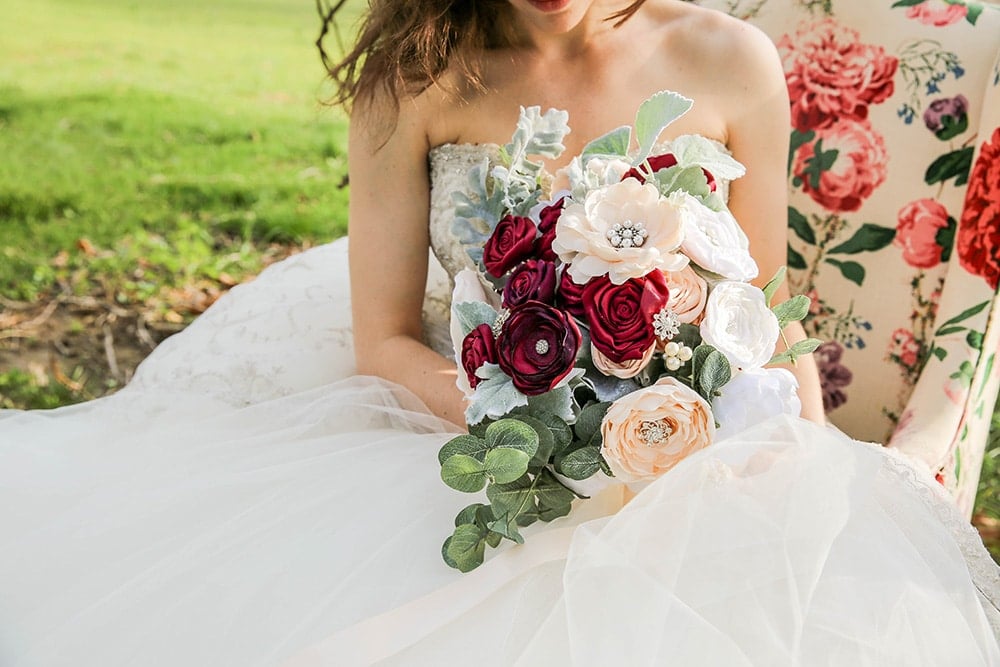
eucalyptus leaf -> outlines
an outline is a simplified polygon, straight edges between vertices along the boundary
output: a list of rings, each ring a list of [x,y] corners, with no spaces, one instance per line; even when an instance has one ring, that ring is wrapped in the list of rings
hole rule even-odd
[[[588,478],[599,470],[602,459],[599,447],[587,446],[570,452],[558,458],[555,463],[556,471],[568,478],[575,480],[583,480]]]
[[[490,484],[486,490],[486,495],[491,504],[494,515],[512,514],[517,515],[534,505],[532,498],[534,491],[529,475],[524,476],[510,483],[504,484]]]
[[[441,479],[450,487],[461,492],[473,493],[479,491],[485,486],[487,479],[484,464],[472,457],[461,454],[456,454],[447,459],[441,466]]]
[[[787,272],[787,267],[781,266],[772,278],[768,282],[763,289],[766,304],[770,307],[774,295],[785,279]]]
[[[539,435],[531,426],[516,418],[505,418],[493,423],[487,428],[485,440],[487,445],[490,449],[499,448],[508,448],[522,451],[528,458],[533,457],[538,448],[539,440]]]
[[[493,531],[489,531],[486,536],[485,540],[487,545],[493,548],[498,547],[503,538],[501,534]]]
[[[517,516],[516,522],[518,526],[523,528],[531,525],[539,520],[539,513],[535,510],[531,510]]]
[[[813,338],[808,338],[797,342],[783,352],[775,355],[771,359],[767,364],[776,364],[793,363],[797,357],[810,354],[822,344],[821,340]]]
[[[463,337],[467,335],[479,326],[483,324],[493,325],[497,317],[497,312],[488,303],[472,301],[474,302],[461,302],[452,304],[452,315],[460,324]]]
[[[717,391],[731,380],[732,374],[730,364],[725,355],[717,350],[713,350],[705,359],[698,373],[698,380],[701,390],[701,394],[707,401],[711,402]]]
[[[524,544],[524,539],[517,529],[516,518],[509,518],[505,516],[491,523],[487,526],[491,531],[495,532],[508,539],[520,544]]]
[[[628,126],[621,126],[592,141],[585,146],[582,152],[582,156],[596,155],[603,156],[618,156],[623,157],[628,155],[629,150],[631,143],[631,128]]]
[[[550,507],[548,508],[560,507],[568,505],[575,499],[576,495],[558,480],[547,468],[540,473],[536,486],[536,495],[539,507]]]
[[[779,328],[783,329],[789,323],[795,321],[800,321],[805,318],[808,314],[811,301],[807,296],[801,295],[797,295],[773,307],[772,310],[777,318],[779,324]]]
[[[492,478],[496,484],[505,484],[515,481],[526,473],[531,456],[523,451],[516,449],[502,448],[488,450],[482,465],[486,474]]]
[[[484,461],[485,453],[488,448],[485,441],[473,435],[460,435],[446,442],[439,451],[438,456],[439,463],[443,465],[447,459],[456,454],[464,454],[480,461]]]
[[[689,111],[693,103],[690,99],[671,91],[662,91],[655,94],[641,104],[635,118],[635,138],[638,143],[639,148],[633,162],[634,165],[641,164],[649,155],[661,133],[665,128]]]
[[[458,563],[448,555],[448,551],[453,539],[451,535],[442,543],[441,553],[443,559],[448,566],[455,569],[459,569]]]
[[[611,402],[600,402],[586,406],[581,412],[574,427],[574,431],[578,439],[583,442],[589,441],[594,434],[600,431],[601,425],[604,417],[611,405]]]
[[[572,506],[571,504],[563,504],[565,505],[553,506],[547,506],[544,508],[539,510],[539,520],[546,522],[550,522],[556,519],[567,515],[571,512]]]
[[[477,515],[480,509],[486,506],[481,503],[474,503],[464,508],[456,515],[455,522],[455,526],[466,524],[475,524],[477,520]]]
[[[446,542],[445,553],[445,560],[461,571],[467,573],[483,563],[485,551],[485,532],[478,527],[468,524],[457,526],[453,534]]]
[[[539,419],[528,416],[519,416],[517,419],[533,429],[538,437],[538,442],[536,450],[529,463],[529,468],[538,468],[547,464],[551,456],[555,446],[555,438],[552,430],[543,422]]]

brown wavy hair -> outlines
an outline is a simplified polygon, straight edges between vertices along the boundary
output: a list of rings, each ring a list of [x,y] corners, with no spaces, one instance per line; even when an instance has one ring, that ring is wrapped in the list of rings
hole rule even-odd
[[[341,41],[335,16],[347,0],[339,0],[332,6],[328,0],[315,0],[323,25],[316,43],[335,90],[331,103],[350,109],[354,102],[370,103],[384,95],[390,104],[393,116],[398,113],[400,99],[418,94],[439,81],[442,74],[449,69],[457,75],[459,83],[448,90],[455,94],[463,85],[482,90],[481,67],[477,56],[484,51],[514,44],[511,8],[508,0],[371,0],[354,45],[340,60],[332,60],[324,46],[326,38],[332,33]],[[618,27],[636,13],[645,0],[634,0],[628,6],[608,17]]]

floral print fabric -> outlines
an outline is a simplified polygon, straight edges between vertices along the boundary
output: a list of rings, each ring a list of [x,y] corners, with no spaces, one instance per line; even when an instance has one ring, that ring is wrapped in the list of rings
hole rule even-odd
[[[985,440],[1000,378],[994,359],[1000,340],[997,289],[1000,278],[1000,4],[955,0],[696,0],[697,4],[720,10],[759,26],[773,39],[782,59],[791,100],[788,267],[792,289],[814,298],[806,330],[826,342],[816,352],[829,419],[854,437],[887,443],[924,462],[967,511],[971,511]]]

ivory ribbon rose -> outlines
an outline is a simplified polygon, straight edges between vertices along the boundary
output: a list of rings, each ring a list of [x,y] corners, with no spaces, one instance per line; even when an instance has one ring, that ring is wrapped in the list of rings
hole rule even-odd
[[[705,316],[700,325],[700,330],[703,340],[724,354],[734,370],[746,370],[762,367],[772,357],[780,331],[778,320],[767,305],[763,292],[758,288],[748,283],[725,281],[716,285],[708,297]]]
[[[616,478],[626,483],[651,481],[671,469],[687,456],[710,445],[715,437],[715,422],[708,404],[694,391],[671,377],[667,377],[650,386],[633,392],[612,403],[601,424],[602,442],[601,452]]]
[[[671,195],[671,199],[688,214],[685,218],[684,239],[681,248],[690,260],[702,268],[732,280],[749,281],[758,276],[758,267],[749,252],[749,240],[729,210],[714,211],[689,194],[680,191]]]
[[[684,212],[669,199],[661,197],[653,184],[640,184],[635,178],[626,180],[590,192],[583,203],[572,203],[564,209],[556,225],[556,236],[552,243],[552,249],[561,261],[568,264],[567,272],[580,285],[595,277],[607,275],[612,283],[621,284],[630,279],[644,276],[655,269],[677,271],[687,265],[687,258],[678,251],[684,238]],[[648,235],[637,246],[615,245],[608,234],[616,224],[631,228],[640,223]]]

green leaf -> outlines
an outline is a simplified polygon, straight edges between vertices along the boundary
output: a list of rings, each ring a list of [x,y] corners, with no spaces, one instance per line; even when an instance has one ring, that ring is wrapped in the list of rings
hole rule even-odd
[[[519,416],[517,419],[528,426],[533,429],[538,437],[538,443],[536,449],[529,462],[529,469],[534,468],[541,467],[547,464],[551,456],[554,449],[555,439],[551,430],[541,420],[528,416]]]
[[[984,6],[975,2],[966,4],[967,8],[966,21],[975,26],[984,9]]]
[[[942,263],[946,263],[950,261],[951,254],[954,244],[955,235],[957,230],[957,222],[953,217],[949,216],[947,220],[948,224],[944,227],[938,229],[935,235],[935,242],[942,250],[940,258]]]
[[[439,451],[438,456],[439,463],[443,465],[445,461],[455,454],[463,454],[472,457],[479,461],[483,461],[488,448],[485,441],[471,434],[457,436],[445,443]]]
[[[483,563],[485,551],[485,533],[479,527],[467,524],[456,527],[452,536],[446,540],[444,549],[445,561],[462,572],[469,572]]]
[[[692,100],[671,91],[662,91],[655,94],[641,104],[635,118],[635,138],[639,146],[633,165],[641,164],[649,155],[663,129],[688,112],[693,104]]]
[[[798,357],[810,354],[822,344],[821,340],[813,338],[809,338],[797,342],[783,352],[775,355],[769,360],[768,364],[782,364],[794,362]]]
[[[491,530],[487,533],[486,538],[486,544],[492,548],[498,547],[504,536],[500,534]]]
[[[803,270],[807,269],[807,263],[803,256],[795,250],[789,245],[787,247],[787,266],[792,269]]]
[[[965,132],[968,128],[968,115],[964,113],[957,119],[949,115],[944,116],[941,120],[942,127],[935,132],[935,136],[943,141],[948,141]]]
[[[654,176],[660,194],[666,196],[676,191],[683,191],[700,198],[706,197],[711,193],[706,175],[700,166],[696,167],[683,167],[677,165],[657,171]]]
[[[787,324],[794,321],[801,321],[808,315],[811,300],[807,297],[803,295],[797,295],[773,307],[772,310],[777,318],[780,328],[784,329]]]
[[[599,432],[605,415],[612,404],[609,402],[599,402],[590,404],[582,410],[573,428],[578,440],[585,442],[589,441],[594,434]]]
[[[486,495],[490,502],[494,516],[501,516],[505,514],[516,515],[526,511],[533,503],[532,499],[534,491],[530,475],[525,475],[510,483],[502,484],[490,484],[486,490]]]
[[[517,516],[516,523],[519,527],[526,527],[531,525],[539,520],[539,513],[533,509]]]
[[[985,301],[963,311],[958,315],[944,322],[935,334],[936,335],[941,335],[940,330],[948,326],[960,323],[978,314],[991,304],[991,301]]]
[[[487,447],[491,449],[500,448],[519,450],[526,454],[530,459],[538,449],[539,439],[538,433],[529,425],[517,418],[505,418],[493,423],[487,428],[485,439]]]
[[[481,508],[487,507],[481,503],[475,503],[463,508],[458,514],[455,519],[455,526],[466,524],[476,524],[477,516]]]
[[[894,228],[884,227],[870,223],[864,223],[854,234],[851,238],[829,250],[827,254],[855,254],[880,250],[891,244],[897,232]]]
[[[773,297],[777,290],[784,281],[787,273],[787,267],[781,266],[774,276],[768,281],[763,290],[766,304],[770,307]]]
[[[984,338],[983,334],[977,331],[969,331],[966,340],[969,347],[975,350],[981,350]]]
[[[864,267],[859,263],[851,261],[846,261],[842,262],[828,257],[825,261],[829,264],[839,268],[844,277],[857,285],[862,286],[866,273]]]
[[[947,351],[942,348],[938,347],[932,347],[931,351],[931,355],[935,357],[940,361],[944,361],[947,356]]]
[[[585,146],[582,152],[582,156],[594,155],[609,156],[627,156],[631,143],[631,128],[628,126],[621,126],[592,141]]]
[[[514,409],[528,404],[528,398],[514,387],[512,379],[501,371],[497,365],[486,363],[477,372],[486,379],[476,387],[465,413],[466,423],[474,425],[488,417],[495,418],[508,414]]]
[[[723,150],[714,142],[702,136],[690,134],[677,137],[670,144],[670,151],[675,157],[679,166],[686,167],[697,167],[708,171],[716,177],[730,181],[742,177],[746,172],[746,167],[736,160],[727,152]]]
[[[789,152],[786,170],[787,174],[791,172],[794,157],[797,152],[802,146],[811,142],[815,139],[815,131],[811,130],[804,133],[797,130],[792,130],[790,137],[790,141]]]
[[[960,325],[952,325],[943,327],[936,332],[935,335],[941,337],[953,334],[962,332],[967,330],[967,327]]]
[[[576,494],[564,485],[546,468],[539,476],[536,486],[536,495],[539,507],[560,507],[571,504],[576,497]]]
[[[452,312],[453,316],[460,324],[463,336],[467,336],[470,332],[482,324],[487,324],[492,326],[496,320],[497,313],[489,304],[482,302],[461,302],[452,304]]]
[[[693,349],[692,368],[693,377],[697,380],[698,374],[704,365],[705,361],[711,353],[717,351],[714,347],[706,343],[703,343]]]
[[[487,480],[483,463],[469,456],[461,454],[457,454],[452,456],[442,464],[441,473],[442,480],[450,487],[456,490],[469,493],[479,492],[485,485]]]
[[[954,178],[956,187],[966,184],[971,167],[974,150],[974,146],[967,146],[940,156],[927,169],[924,179],[927,185],[931,185]]]
[[[546,522],[554,521],[553,520],[567,515],[571,512],[572,506],[571,504],[564,504],[566,505],[552,506],[547,506],[539,511],[539,519]]]
[[[927,0],[897,0],[890,8],[907,7],[918,5],[921,4]]]
[[[599,447],[587,446],[570,452],[558,458],[555,463],[556,470],[561,474],[571,479],[582,480],[589,478],[599,470],[602,459]]]
[[[570,422],[574,419],[573,400],[571,387],[576,385],[571,381],[542,394],[532,396],[527,398],[528,413],[532,416],[539,418],[546,414],[554,415],[566,422]],[[582,371],[578,374],[582,376]]]
[[[506,484],[516,480],[526,473],[531,456],[523,451],[518,449],[500,447],[487,451],[483,465],[486,474],[499,484]]]
[[[713,350],[705,359],[698,373],[698,383],[701,389],[701,394],[709,403],[720,388],[730,381],[732,374],[730,364],[725,355],[717,350]]]
[[[516,525],[516,519],[510,520],[505,516],[487,525],[488,529],[519,544],[524,544],[524,539],[518,531]]]
[[[811,245],[815,245],[816,241],[815,234],[806,217],[793,207],[788,206],[788,225],[801,240]]]
[[[822,144],[822,138],[814,146],[814,155],[806,160],[805,168],[799,176],[808,178],[810,187],[814,190],[820,189],[820,180],[823,172],[828,171],[834,166],[839,155],[839,149],[833,149],[824,152]]]

